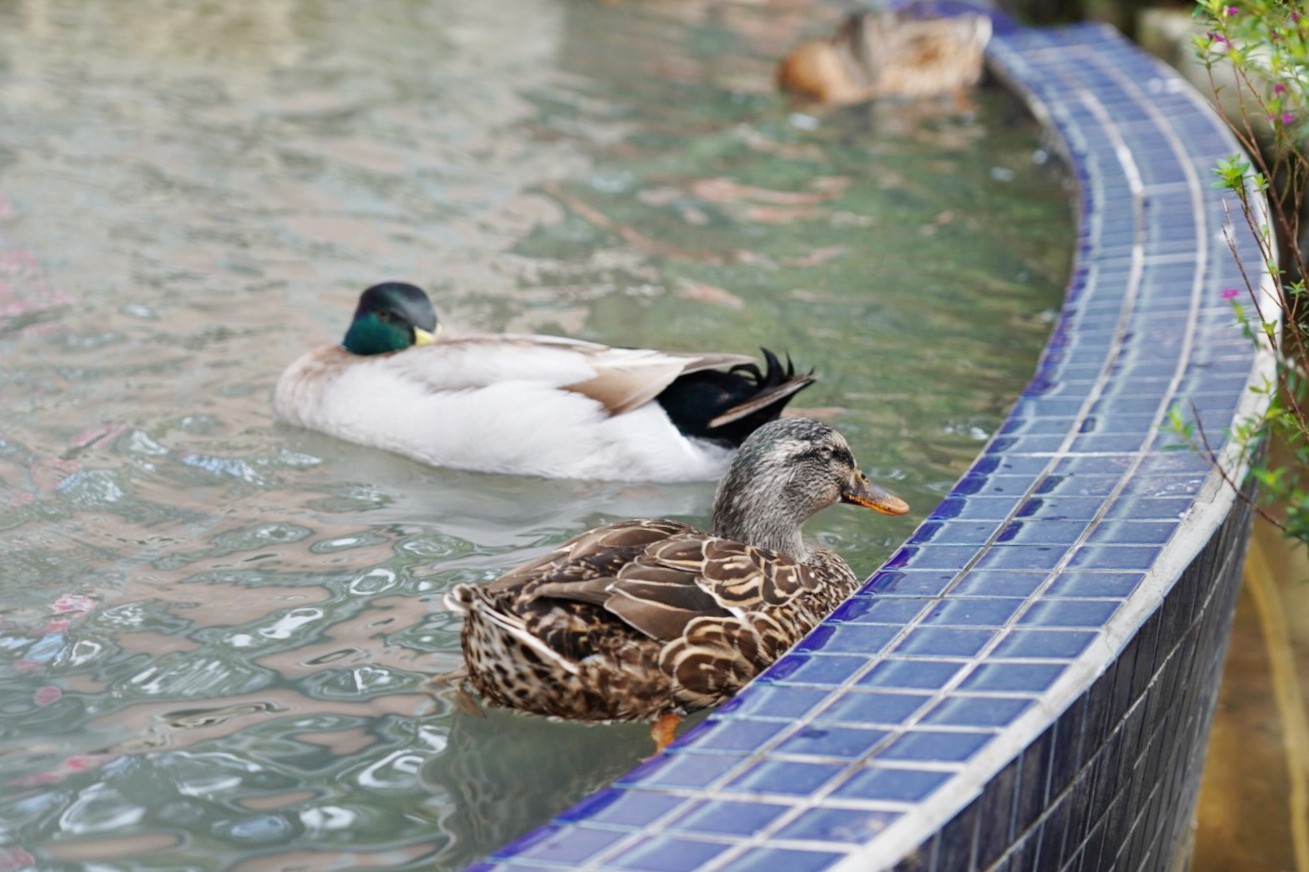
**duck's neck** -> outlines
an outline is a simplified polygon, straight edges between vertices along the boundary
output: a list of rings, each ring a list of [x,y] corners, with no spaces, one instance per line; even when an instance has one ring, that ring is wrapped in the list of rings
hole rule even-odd
[[[734,488],[730,476],[719,489],[715,500],[713,531],[717,536],[772,550],[802,561],[808,557],[809,550],[802,538],[801,527],[808,514],[798,518],[787,501],[780,499],[767,488]]]

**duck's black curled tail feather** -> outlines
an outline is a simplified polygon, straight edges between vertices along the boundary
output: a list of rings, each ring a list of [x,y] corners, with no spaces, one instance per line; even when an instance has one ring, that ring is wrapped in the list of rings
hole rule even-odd
[[[726,371],[704,370],[680,376],[655,398],[683,435],[709,440],[731,447],[738,447],[755,429],[777,418],[791,397],[815,381],[811,372],[797,375],[789,355],[784,366],[776,355],[766,348],[761,348],[766,368],[762,372],[757,364],[739,364]]]

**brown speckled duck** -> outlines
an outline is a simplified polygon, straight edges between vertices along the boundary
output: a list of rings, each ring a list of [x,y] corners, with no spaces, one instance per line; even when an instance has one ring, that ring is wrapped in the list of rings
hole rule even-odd
[[[714,503],[712,532],[703,532],[676,520],[637,520],[615,523],[584,533],[486,586],[460,584],[447,595],[446,605],[466,615],[461,640],[472,687],[496,704],[549,716],[592,721],[652,721],[652,736],[660,750],[671,740],[680,715],[722,702],[781,655],[855,590],[859,579],[836,552],[804,542],[800,528],[815,512],[840,501],[894,515],[909,511],[905,502],[870,482],[856,464],[846,440],[830,426],[805,418],[786,418],[763,425],[744,442],[720,484]]]
[[[779,88],[831,104],[851,104],[881,97],[921,98],[953,93],[957,105],[963,105],[963,94],[980,80],[983,70],[983,55],[992,30],[990,17],[980,14],[963,14],[945,17],[921,17],[910,11],[882,11],[854,12],[847,16],[831,38],[802,44],[785,57],[778,69],[777,78]]]

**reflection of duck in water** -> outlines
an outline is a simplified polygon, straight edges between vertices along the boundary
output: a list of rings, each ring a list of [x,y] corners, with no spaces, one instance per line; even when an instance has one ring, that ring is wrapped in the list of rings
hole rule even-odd
[[[839,501],[898,515],[909,510],[903,501],[872,484],[859,469],[844,438],[829,426],[807,419],[784,419],[762,426],[742,446],[718,489],[710,534],[673,520],[626,521],[591,530],[486,586],[459,584],[447,595],[446,604],[466,615],[461,641],[473,686],[496,704],[576,720],[654,720],[653,736],[660,748],[671,740],[679,715],[724,701],[795,643],[857,587],[857,576],[835,552],[803,542],[800,526],[816,512]]]
[[[779,67],[777,78],[779,88],[832,104],[852,104],[880,97],[919,98],[953,93],[957,103],[962,104],[964,91],[979,82],[983,69],[983,54],[991,33],[991,18],[976,13],[933,18],[917,17],[911,12],[866,11],[849,14],[830,39],[804,43],[788,54]]]
[[[562,478],[661,481],[701,481],[720,476],[733,450],[757,427],[776,418],[792,396],[814,381],[765,350],[764,371],[749,357],[733,354],[682,354],[610,347],[561,337],[511,334],[435,338],[437,316],[425,292],[412,285],[392,282],[365,290],[342,345],[323,347],[301,356],[280,378],[273,398],[278,419],[357,443],[390,450],[437,466]]]
[[[449,840],[439,859],[442,868],[460,868],[550,819],[568,806],[605,785],[637,763],[648,751],[648,734],[640,728],[600,729],[593,725],[530,720],[496,709],[475,713],[455,709],[445,749],[423,763],[418,778],[435,796],[431,807],[443,810],[439,826]]]

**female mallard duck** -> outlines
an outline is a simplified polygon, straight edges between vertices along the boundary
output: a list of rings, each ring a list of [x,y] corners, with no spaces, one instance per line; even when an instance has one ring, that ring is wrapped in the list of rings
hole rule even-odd
[[[776,74],[779,88],[833,104],[852,104],[880,97],[920,98],[953,93],[957,104],[963,105],[963,93],[979,81],[983,70],[983,55],[991,34],[992,20],[984,14],[971,13],[940,17],[923,17],[910,10],[857,11],[848,15],[830,39],[803,43],[784,58]]]
[[[305,354],[283,373],[274,391],[274,411],[280,420],[355,442],[396,452],[430,464],[472,470],[566,478],[666,481],[707,480],[721,474],[736,447],[759,426],[776,418],[792,396],[814,381],[764,349],[766,372],[749,357],[732,354],[682,354],[610,347],[561,337],[511,334],[435,338],[438,320],[427,294],[413,285],[392,282],[365,290],[341,346],[322,347]]]
[[[472,686],[494,703],[540,714],[582,720],[650,720],[658,747],[668,744],[681,714],[722,702],[781,655],[855,590],[859,579],[837,553],[804,543],[800,526],[816,512],[839,501],[894,515],[909,511],[905,502],[871,483],[857,466],[845,439],[830,426],[808,419],[786,418],[762,426],[744,442],[717,490],[711,534],[673,520],[639,520],[616,523],[587,532],[486,586],[459,584],[445,597],[448,607],[466,614],[461,640]]]

